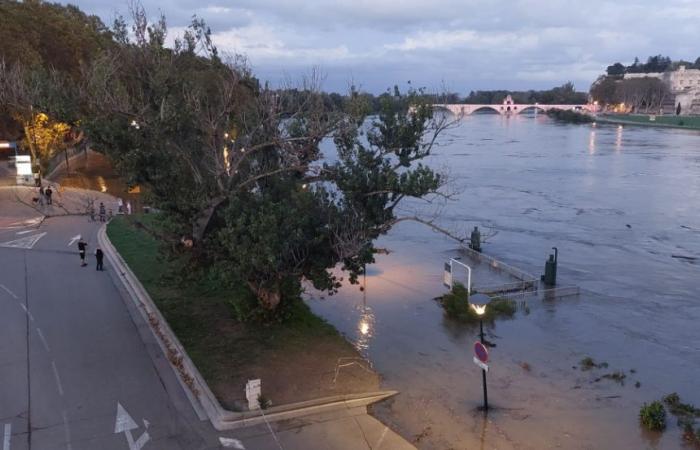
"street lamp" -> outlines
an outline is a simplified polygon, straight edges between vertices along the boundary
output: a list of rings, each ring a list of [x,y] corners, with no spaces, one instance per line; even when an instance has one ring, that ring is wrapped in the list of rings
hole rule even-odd
[[[475,312],[479,318],[480,332],[480,343],[485,346],[484,332],[483,329],[483,315],[485,314],[488,303],[490,303],[491,299],[490,297],[484,294],[477,293],[469,296],[469,300],[470,306]],[[482,366],[482,379],[484,403],[484,411],[488,411],[488,399],[486,377],[486,369]]]

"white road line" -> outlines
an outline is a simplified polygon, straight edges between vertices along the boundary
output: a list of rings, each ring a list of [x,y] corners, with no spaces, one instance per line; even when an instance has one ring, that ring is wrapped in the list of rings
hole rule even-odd
[[[18,248],[25,249],[32,249],[35,244],[44,236],[48,233],[44,232],[38,234],[2,243],[0,243],[0,247]]]
[[[21,235],[33,232],[35,230],[26,230],[24,231],[20,231],[16,232],[17,235]]]
[[[68,423],[67,415],[66,411],[62,411],[62,414],[66,439],[66,446],[67,450],[72,450],[71,438],[70,429]]]
[[[222,447],[229,448],[234,448],[240,450],[245,450],[245,447],[240,440],[231,438],[219,437],[219,440],[222,446]]]
[[[42,343],[44,347],[47,352],[50,352],[50,349],[46,340],[40,328],[37,327],[36,329]]]
[[[2,284],[0,284],[0,288],[1,288],[7,292],[9,294],[15,299],[18,299],[18,297],[10,290],[5,286]]]
[[[10,450],[11,427],[9,423],[4,425],[3,450]]]
[[[63,388],[61,382],[56,365],[55,366],[55,361],[52,361],[52,366],[54,374],[58,389],[60,395],[63,396],[64,394]]]
[[[23,303],[20,303],[20,307],[24,310],[25,314],[27,314],[29,318],[33,323],[34,319],[32,314],[31,314]]]
[[[385,426],[379,440],[373,448],[378,450],[379,449],[381,448],[381,445],[387,433],[388,429],[389,428]]]

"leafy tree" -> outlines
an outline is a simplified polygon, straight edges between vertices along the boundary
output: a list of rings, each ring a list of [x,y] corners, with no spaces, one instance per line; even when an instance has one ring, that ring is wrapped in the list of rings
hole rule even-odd
[[[82,99],[89,109],[83,121],[94,146],[107,152],[130,182],[146,186],[153,204],[163,212],[169,226],[166,238],[174,251],[190,254],[194,265],[211,269],[224,283],[244,283],[255,293],[263,310],[273,313],[300,294],[303,279],[331,293],[341,284],[332,270],[340,263],[354,282],[374,256],[373,241],[401,219],[394,214],[397,207],[405,197],[421,197],[438,191],[445,179],[419,163],[431,152],[435,137],[447,126],[444,116],[433,117],[429,101],[422,91],[412,90],[405,96],[397,90],[379,97],[380,109],[378,117],[366,124],[370,98],[353,90],[341,109],[318,91],[318,77],[312,75],[299,89],[273,90],[258,83],[241,60],[222,61],[211,42],[209,29],[197,19],[171,50],[164,46],[167,29],[164,20],[148,26],[144,11],[137,8],[132,29],[133,39],[118,29],[115,33],[124,43],[90,65]],[[328,158],[320,151],[320,142],[332,136],[337,155]],[[179,245],[183,238],[194,243],[191,248]]]
[[[606,71],[609,76],[619,76],[624,75],[625,71],[625,67],[622,63],[617,62],[616,63],[612,65],[607,67]]]

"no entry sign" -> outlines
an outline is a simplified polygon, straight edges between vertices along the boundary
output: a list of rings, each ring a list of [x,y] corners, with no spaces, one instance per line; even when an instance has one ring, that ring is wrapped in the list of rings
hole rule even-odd
[[[488,362],[488,351],[486,347],[482,343],[477,341],[474,345],[474,350],[476,358],[482,362],[484,364]]]

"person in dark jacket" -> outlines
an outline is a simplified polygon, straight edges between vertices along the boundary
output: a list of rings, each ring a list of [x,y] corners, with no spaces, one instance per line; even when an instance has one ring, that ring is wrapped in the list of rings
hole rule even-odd
[[[78,242],[78,248],[81,261],[81,265],[82,267],[87,266],[87,264],[85,260],[86,256],[87,243],[81,238],[80,238]]]
[[[97,247],[95,252],[96,262],[96,270],[101,271],[103,271],[103,262],[104,254],[100,247]]]
[[[53,191],[51,186],[50,185],[46,188],[45,193],[48,205],[52,205],[52,197]]]

